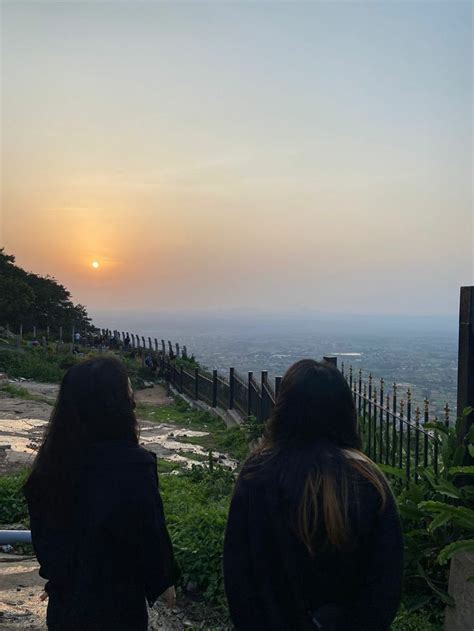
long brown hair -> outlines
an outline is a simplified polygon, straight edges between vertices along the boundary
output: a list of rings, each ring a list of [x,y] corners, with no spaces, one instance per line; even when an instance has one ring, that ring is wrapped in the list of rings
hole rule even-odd
[[[386,485],[383,475],[373,462],[361,452],[361,443],[357,428],[357,415],[351,391],[345,379],[335,367],[309,359],[304,359],[291,366],[282,379],[273,413],[267,425],[265,435],[260,446],[247,462],[244,468],[244,476],[254,476],[268,463],[280,458],[284,464],[280,467],[279,482],[286,492],[291,528],[312,555],[318,545],[324,542],[328,542],[340,549],[350,542],[349,502],[358,502],[358,489],[361,476],[373,486],[379,494],[382,507],[386,500]]]
[[[24,487],[25,494],[31,507],[40,508],[51,525],[64,526],[71,517],[74,504],[74,495],[79,478],[80,468],[87,447],[101,441],[114,440],[127,440],[138,444],[138,426],[134,411],[135,403],[129,385],[128,375],[124,364],[111,355],[86,360],[73,366],[64,375],[56,402],[42,442]]]

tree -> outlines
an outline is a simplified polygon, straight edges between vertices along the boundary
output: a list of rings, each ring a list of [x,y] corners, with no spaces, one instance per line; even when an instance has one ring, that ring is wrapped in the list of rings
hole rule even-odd
[[[91,321],[84,306],[74,304],[69,290],[53,278],[49,276],[41,276],[24,270],[15,264],[15,256],[5,253],[3,247],[0,251],[0,324],[9,324],[13,327],[17,327],[21,324],[29,328],[36,326],[40,328],[66,326],[91,329]]]

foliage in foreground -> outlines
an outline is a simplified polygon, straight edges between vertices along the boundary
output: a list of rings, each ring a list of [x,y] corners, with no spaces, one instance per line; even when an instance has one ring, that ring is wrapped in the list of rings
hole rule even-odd
[[[12,475],[0,476],[0,524],[20,524],[28,525],[28,512],[26,502],[21,489],[26,479],[27,474],[27,470],[23,470]]]
[[[184,587],[192,585],[194,589],[201,591],[208,602],[221,607],[225,606],[221,561],[226,520],[234,482],[234,474],[228,470],[220,467],[210,469],[194,466],[191,471],[182,472],[177,475],[162,476],[160,483],[170,535],[172,539],[176,557],[182,573],[181,582]]]
[[[453,604],[453,600],[447,591],[449,572],[449,561],[456,552],[474,550],[474,511],[470,507],[474,498],[474,486],[468,481],[473,479],[474,467],[462,465],[468,453],[472,456],[474,449],[474,426],[466,437],[461,434],[462,419],[458,419],[455,427],[447,428],[443,423],[434,423],[427,427],[435,433],[440,457],[439,469],[437,474],[432,466],[418,468],[419,478],[418,483],[411,482],[407,487],[405,473],[382,466],[391,477],[401,516],[405,543],[405,561],[404,582],[405,604],[410,612],[424,607],[429,608],[433,620],[441,616],[444,606]]]

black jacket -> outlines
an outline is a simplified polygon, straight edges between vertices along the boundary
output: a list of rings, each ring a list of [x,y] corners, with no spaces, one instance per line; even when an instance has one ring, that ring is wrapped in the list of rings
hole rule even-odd
[[[353,474],[360,498],[360,511],[352,500],[349,505],[352,540],[350,546],[343,552],[321,541],[313,558],[293,534],[290,528],[285,494],[291,493],[291,484],[282,483],[282,473],[290,469],[283,455],[265,464],[265,476],[257,468],[249,478],[245,468],[238,481],[230,509],[225,539],[224,570],[226,593],[233,622],[239,631],[299,631],[305,629],[340,631],[388,631],[400,603],[403,547],[399,518],[394,499],[388,488],[385,508],[381,511],[380,494],[358,473]],[[310,620],[315,611],[320,627]]]
[[[155,456],[132,442],[124,441],[108,441],[99,443],[90,448],[84,457],[77,494],[75,515],[71,529],[50,528],[40,506],[29,504],[33,545],[40,565],[40,575],[48,580],[46,590],[49,596],[47,619],[49,629],[65,631],[139,631],[147,629],[148,619],[146,601],[151,605],[159,595],[176,581],[172,546],[166,528],[162,503],[158,489],[158,480]]]

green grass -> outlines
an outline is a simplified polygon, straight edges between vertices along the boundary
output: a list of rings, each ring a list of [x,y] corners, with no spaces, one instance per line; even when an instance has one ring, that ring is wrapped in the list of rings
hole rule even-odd
[[[54,405],[54,399],[49,398],[42,395],[38,395],[31,393],[26,389],[22,387],[11,384],[0,385],[0,393],[4,393],[10,397],[17,398],[39,402],[46,403],[50,405]]]
[[[223,542],[228,509],[234,483],[234,477],[232,473],[221,468],[210,470],[195,466],[191,471],[186,471],[177,475],[161,478],[161,489],[169,532],[172,539],[176,558],[181,570],[181,582],[185,587],[190,580],[200,589],[206,600],[224,610],[225,600],[223,588],[222,565],[222,556]]]
[[[60,382],[67,368],[75,364],[80,358],[69,353],[60,353],[58,354],[43,348],[21,349],[15,350],[0,348],[0,372],[4,372],[13,378],[18,378],[23,377],[28,379],[32,379],[44,382],[56,383]]]
[[[14,524],[21,523],[28,526],[29,519],[26,501],[21,490],[29,472],[26,469],[11,475],[0,476],[0,524]]]
[[[157,462],[158,474],[168,474],[181,469],[180,463],[174,462],[169,461],[164,459],[159,459]]]

